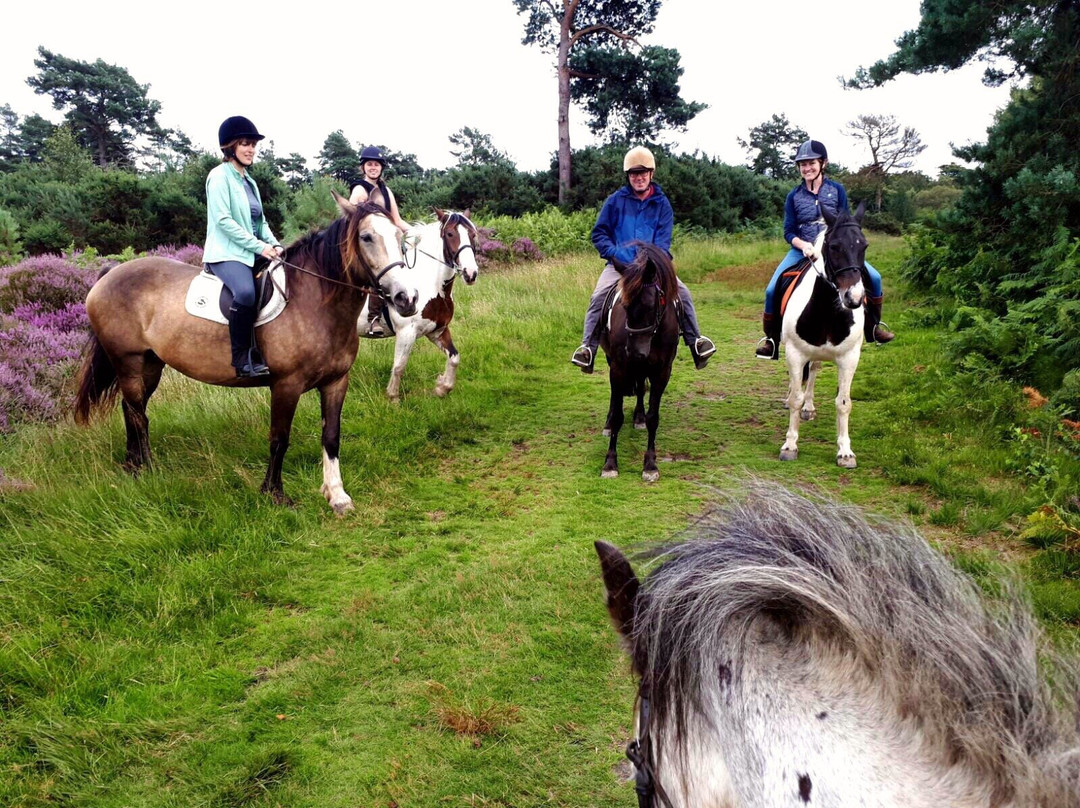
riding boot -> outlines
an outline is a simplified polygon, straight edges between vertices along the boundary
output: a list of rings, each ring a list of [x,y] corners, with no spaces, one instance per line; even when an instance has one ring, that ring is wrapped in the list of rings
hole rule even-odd
[[[237,376],[247,378],[269,375],[269,368],[262,362],[254,343],[254,325],[257,315],[256,310],[252,307],[232,305],[229,310],[229,330],[233,364]]]
[[[896,337],[881,321],[883,297],[873,297],[867,294],[865,308],[864,337],[866,341],[881,344],[888,343]]]
[[[386,332],[380,320],[385,314],[386,308],[385,303],[380,295],[371,292],[368,298],[368,336],[377,337],[386,336]]]
[[[779,352],[781,321],[779,317],[766,312],[762,317],[762,325],[765,336],[758,344],[755,353],[758,358],[779,360]]]

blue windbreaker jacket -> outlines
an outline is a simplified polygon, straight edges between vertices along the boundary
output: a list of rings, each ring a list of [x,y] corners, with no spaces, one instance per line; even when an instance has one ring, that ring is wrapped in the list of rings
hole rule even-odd
[[[609,262],[616,259],[624,263],[630,263],[636,255],[636,249],[630,245],[634,241],[650,242],[662,248],[670,254],[673,220],[672,206],[659,185],[653,182],[653,192],[646,200],[638,200],[628,185],[624,186],[608,197],[603,206],[591,234],[591,238],[601,257]]]

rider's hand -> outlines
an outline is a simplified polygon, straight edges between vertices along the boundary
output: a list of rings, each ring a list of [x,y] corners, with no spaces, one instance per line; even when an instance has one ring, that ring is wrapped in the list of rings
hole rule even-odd
[[[271,260],[281,255],[283,251],[279,245],[268,245],[262,250],[261,255],[266,258]]]
[[[812,260],[816,260],[818,256],[817,252],[813,244],[803,243],[802,252],[805,258]]]

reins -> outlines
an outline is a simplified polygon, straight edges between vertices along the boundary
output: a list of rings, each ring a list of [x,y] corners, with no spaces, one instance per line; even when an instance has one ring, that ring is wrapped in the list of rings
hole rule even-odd
[[[626,749],[626,756],[635,766],[635,791],[637,795],[639,808],[654,808],[656,796],[666,808],[675,808],[656,774],[651,740],[649,734],[651,722],[651,706],[644,680],[639,688],[639,726],[638,737],[629,742]]]
[[[392,262],[374,276],[374,284],[356,284],[327,277],[285,260],[279,256],[271,261],[271,266],[267,268],[271,270],[274,261],[284,266],[327,282],[335,284],[358,291],[377,294],[382,299],[389,300],[388,296],[383,292],[379,283],[388,272],[397,267],[407,265],[402,261]]]

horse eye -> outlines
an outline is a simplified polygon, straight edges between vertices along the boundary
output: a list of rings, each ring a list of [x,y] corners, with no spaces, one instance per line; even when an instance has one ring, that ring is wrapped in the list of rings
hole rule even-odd
[[[362,241],[370,243],[374,239],[372,239],[371,235],[365,234],[360,237]]]

